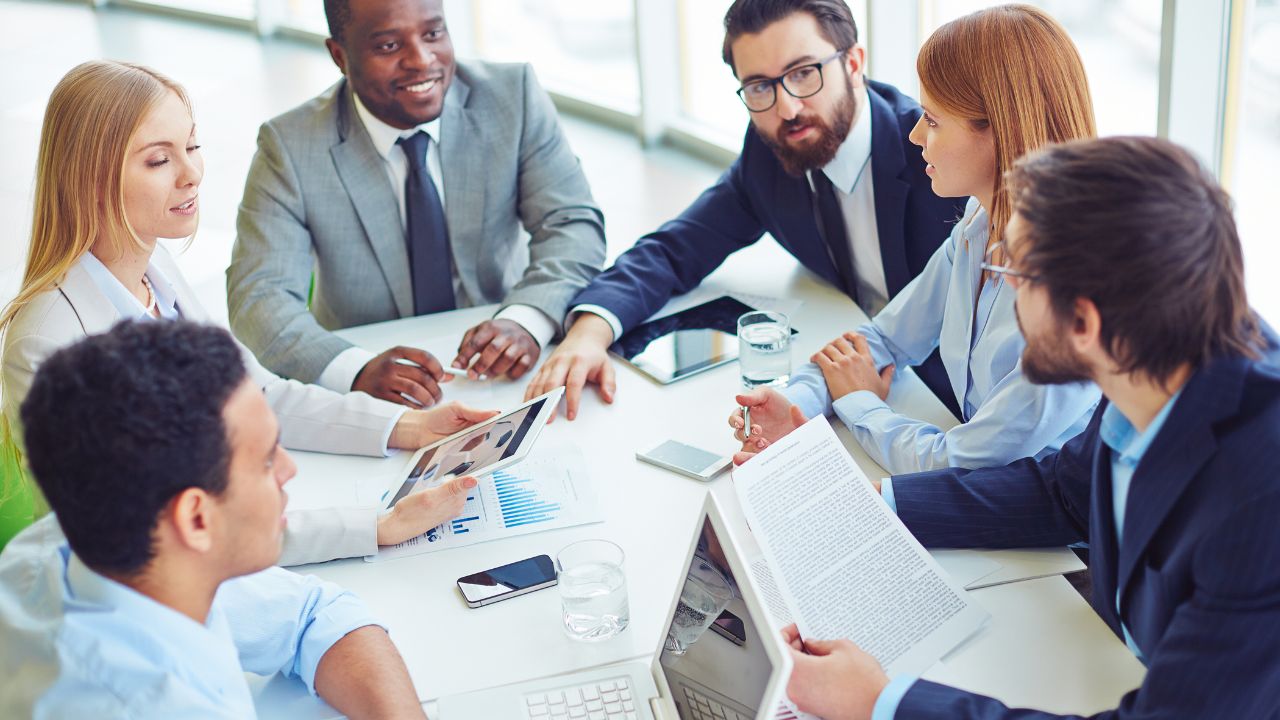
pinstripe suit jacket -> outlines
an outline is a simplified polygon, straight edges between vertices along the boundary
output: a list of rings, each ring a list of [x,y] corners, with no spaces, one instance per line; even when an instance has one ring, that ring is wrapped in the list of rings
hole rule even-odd
[[[1122,618],[1143,655],[1149,671],[1141,687],[1125,695],[1118,709],[1098,714],[1099,718],[1280,718],[1280,363],[1274,346],[1260,362],[1236,357],[1220,359],[1194,374],[1133,475],[1122,537],[1117,543],[1112,503],[1110,452],[1098,436],[1104,401],[1086,431],[1050,457],[975,471],[947,470],[895,477],[894,492],[899,516],[925,546],[937,547],[1020,547],[1089,541],[1095,609],[1118,635]],[[1049,717],[1038,713],[1013,712],[995,700],[920,680],[898,706],[897,718],[964,718]]]

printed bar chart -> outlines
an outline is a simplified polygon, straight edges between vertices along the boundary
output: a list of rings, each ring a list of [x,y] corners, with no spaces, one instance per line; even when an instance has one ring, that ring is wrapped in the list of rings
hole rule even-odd
[[[377,554],[365,559],[375,561],[468,545],[495,539],[596,522],[603,520],[596,499],[594,487],[586,471],[582,452],[574,447],[547,450],[506,469],[478,478],[479,484],[469,495],[459,516],[399,545],[381,548]]]

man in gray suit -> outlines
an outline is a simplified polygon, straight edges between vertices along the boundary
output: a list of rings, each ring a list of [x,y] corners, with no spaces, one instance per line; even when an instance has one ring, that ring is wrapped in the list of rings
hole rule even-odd
[[[521,377],[536,361],[543,346],[560,333],[569,301],[601,270],[604,259],[603,217],[560,128],[554,108],[527,65],[456,63],[440,0],[324,0],[331,37],[325,44],[345,77],[319,97],[262,125],[237,222],[238,234],[227,275],[230,322],[237,336],[275,373],[343,391],[357,390],[404,404],[431,405],[443,397],[439,385],[449,377],[435,358],[420,349],[398,346],[376,356],[331,334],[340,328],[488,303],[501,303],[498,314],[467,332],[452,363],[472,375]]]

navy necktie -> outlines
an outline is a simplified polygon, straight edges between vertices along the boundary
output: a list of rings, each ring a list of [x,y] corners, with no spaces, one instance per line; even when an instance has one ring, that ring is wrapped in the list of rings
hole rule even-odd
[[[425,164],[430,136],[420,131],[397,141],[408,159],[408,171],[405,182],[406,238],[413,292],[415,314],[420,315],[456,309],[452,276],[449,237],[441,198]]]
[[[842,210],[832,182],[822,170],[813,170],[811,175],[815,192],[815,204],[823,235],[844,290],[849,297],[858,303],[857,285],[849,239]]]

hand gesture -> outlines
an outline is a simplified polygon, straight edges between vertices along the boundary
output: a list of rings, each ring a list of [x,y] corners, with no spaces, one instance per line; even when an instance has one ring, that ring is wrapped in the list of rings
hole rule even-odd
[[[429,407],[435,404],[442,398],[443,392],[439,385],[452,379],[431,354],[419,349],[401,346],[396,346],[378,355],[367,363],[358,373],[351,387],[351,391],[362,391],[381,399],[413,407]]]
[[[515,321],[504,319],[494,319],[483,322],[467,331],[460,344],[457,355],[451,364],[454,368],[467,369],[469,378],[476,380],[482,376],[497,377],[506,374],[512,381],[522,376],[536,363],[541,351],[537,342],[525,328]]]
[[[817,364],[824,376],[833,401],[857,391],[869,389],[883,400],[887,399],[895,370],[893,365],[886,366],[883,371],[878,371],[866,340],[861,334],[849,332],[829,343],[811,357],[811,361]]]

